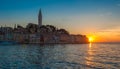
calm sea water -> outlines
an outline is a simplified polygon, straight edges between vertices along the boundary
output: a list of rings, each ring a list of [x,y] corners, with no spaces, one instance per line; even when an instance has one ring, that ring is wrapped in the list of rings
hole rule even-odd
[[[0,69],[120,69],[120,44],[59,44],[57,45],[5,45],[7,46],[0,45]]]

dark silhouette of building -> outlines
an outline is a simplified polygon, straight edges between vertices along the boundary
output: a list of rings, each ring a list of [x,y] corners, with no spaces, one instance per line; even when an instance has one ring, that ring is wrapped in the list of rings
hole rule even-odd
[[[42,26],[42,13],[40,8],[38,16],[38,25],[39,27]]]

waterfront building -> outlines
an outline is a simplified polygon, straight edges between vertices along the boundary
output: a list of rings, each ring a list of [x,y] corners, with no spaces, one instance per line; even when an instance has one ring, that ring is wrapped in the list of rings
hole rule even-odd
[[[75,43],[88,43],[88,40],[86,36],[84,35],[76,35],[74,36],[75,40]]]
[[[64,34],[60,34],[59,37],[60,43],[70,43],[70,35]]]
[[[0,31],[0,41],[4,39],[4,36],[6,34]]]
[[[0,30],[3,34],[4,33],[5,34],[1,37],[5,38],[2,40],[12,40],[13,38],[13,29],[10,27],[1,27]]]
[[[13,31],[14,38],[13,39],[18,42],[23,43],[28,43],[29,41],[29,34],[27,30],[28,29],[26,29],[22,27],[18,26],[17,28],[14,28],[14,33]]]
[[[29,43],[40,43],[40,36],[39,36],[36,34],[30,34],[29,39]]]

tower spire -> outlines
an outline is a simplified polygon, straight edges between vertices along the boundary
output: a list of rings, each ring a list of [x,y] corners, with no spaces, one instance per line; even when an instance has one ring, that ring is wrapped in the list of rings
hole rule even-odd
[[[39,27],[42,26],[42,13],[40,8],[38,16],[38,25]]]

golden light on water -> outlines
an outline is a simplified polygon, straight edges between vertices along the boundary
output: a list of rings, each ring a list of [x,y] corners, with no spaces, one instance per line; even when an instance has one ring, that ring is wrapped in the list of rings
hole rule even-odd
[[[93,62],[90,61],[94,60],[94,57],[90,56],[94,54],[94,52],[92,50],[92,43],[89,43],[88,50],[88,57],[85,58],[87,59],[86,63],[88,66],[91,65],[89,66],[93,65]]]
[[[89,43],[89,47],[90,49],[92,45],[90,44],[92,43]]]

